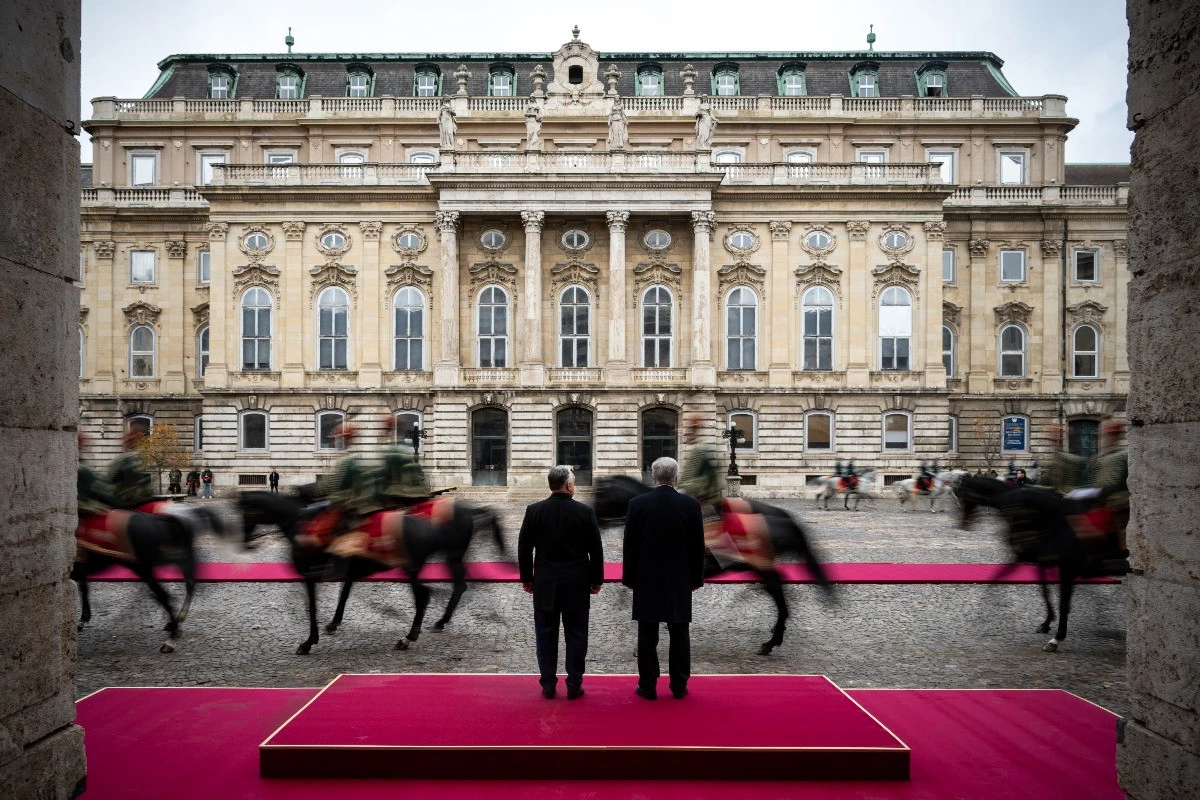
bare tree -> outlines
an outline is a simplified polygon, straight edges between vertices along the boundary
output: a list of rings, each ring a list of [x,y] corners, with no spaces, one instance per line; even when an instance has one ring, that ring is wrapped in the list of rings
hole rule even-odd
[[[192,455],[191,449],[185,447],[178,434],[178,429],[170,423],[156,423],[145,436],[141,438],[137,445],[137,449],[148,467],[152,469],[156,477],[158,494],[162,494],[162,472],[174,469],[182,470],[189,467]]]
[[[1000,461],[1001,451],[1001,438],[994,420],[981,413],[972,418],[972,426],[975,438],[988,470],[993,469],[995,464]]]

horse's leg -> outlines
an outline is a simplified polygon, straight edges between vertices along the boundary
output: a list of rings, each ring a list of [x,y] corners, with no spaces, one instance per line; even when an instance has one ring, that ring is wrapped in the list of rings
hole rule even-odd
[[[420,569],[414,566],[410,583],[414,597],[415,613],[412,625],[407,635],[396,643],[396,649],[408,649],[410,643],[416,642],[419,637],[422,624],[429,602],[431,593],[429,588],[420,583],[415,576]]]
[[[304,582],[306,592],[310,630],[308,639],[301,643],[296,651],[296,655],[308,655],[311,649],[319,640],[319,632],[317,618],[316,581],[306,576]]]
[[[758,651],[758,655],[769,655],[774,648],[782,644],[789,612],[780,577],[777,571],[773,570],[759,572],[763,582],[763,589],[771,598],[775,604],[777,612],[777,617],[770,639],[762,644]]]
[[[90,594],[87,576],[80,564],[73,570],[72,577],[77,583],[81,605],[81,614],[77,629],[82,630],[85,625],[91,620]]]
[[[174,651],[175,647],[173,640],[180,638],[179,627],[180,621],[173,609],[169,595],[154,575],[153,566],[139,562],[131,566],[134,572],[146,585],[160,605],[167,613],[169,620],[163,630],[169,634],[169,639],[160,646],[160,653],[170,653]]]
[[[337,605],[334,616],[330,623],[325,628],[328,633],[335,633],[342,622],[344,614],[344,610],[354,582],[353,578],[349,573],[343,582],[340,591]]]
[[[1038,633],[1049,633],[1051,624],[1056,618],[1044,567],[1039,566],[1038,570],[1042,595],[1046,609],[1046,616],[1043,622],[1038,629]]]
[[[1067,634],[1067,625],[1075,580],[1075,571],[1060,564],[1059,573],[1059,617],[1057,629],[1053,638],[1042,647],[1045,652],[1055,652],[1059,643],[1065,639]]]
[[[450,622],[454,612],[467,586],[465,566],[461,558],[452,558],[447,560],[447,565],[451,572],[453,580],[453,589],[442,617],[434,624],[433,629],[440,632]]]
[[[183,546],[183,552],[179,564],[184,581],[185,589],[185,597],[177,621],[181,624],[186,621],[196,589],[196,582],[197,562],[190,534]]]

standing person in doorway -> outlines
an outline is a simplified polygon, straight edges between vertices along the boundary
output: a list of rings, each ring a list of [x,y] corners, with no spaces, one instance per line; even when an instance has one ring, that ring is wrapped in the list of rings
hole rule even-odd
[[[663,457],[652,463],[651,471],[657,488],[630,501],[624,535],[622,583],[633,590],[633,618],[638,624],[637,656],[639,679],[635,694],[650,700],[657,699],[656,684],[661,671],[657,649],[660,623],[666,623],[670,639],[668,660],[669,686],[675,699],[685,698],[690,674],[690,651],[691,593],[703,585],[704,541],[702,514],[699,502],[675,489],[680,466],[673,458]]]
[[[213,499],[213,485],[214,477],[212,472],[206,465],[200,474],[201,488],[201,498]]]
[[[273,467],[271,472],[269,474],[269,483],[271,492],[279,492],[279,484],[280,476],[277,470]]]
[[[592,508],[573,499],[575,481],[571,466],[559,465],[550,469],[548,476],[551,497],[527,507],[519,535],[518,552],[520,579],[524,590],[533,595],[537,660],[543,697],[553,699],[556,692],[560,619],[565,638],[565,659],[567,698],[574,700],[585,694],[582,685],[588,642],[590,596],[599,592],[603,582],[603,552],[597,518]]]

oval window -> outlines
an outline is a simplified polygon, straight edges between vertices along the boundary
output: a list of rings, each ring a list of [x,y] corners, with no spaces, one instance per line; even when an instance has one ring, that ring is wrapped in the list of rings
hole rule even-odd
[[[729,244],[733,249],[744,250],[752,248],[756,242],[756,238],[752,233],[745,231],[736,231],[729,236]]]
[[[669,233],[664,230],[659,229],[655,229],[648,232],[644,238],[644,242],[647,247],[653,250],[662,250],[668,248],[671,243],[671,237]]]
[[[398,243],[399,247],[406,250],[418,250],[421,245],[421,237],[418,233],[411,231],[406,231],[399,236]]]
[[[886,233],[883,240],[884,247],[891,249],[899,249],[905,247],[909,241],[907,235],[902,232],[896,231]]]
[[[832,240],[831,236],[827,233],[823,231],[813,231],[806,236],[805,241],[810,248],[818,250],[823,250],[831,246]]]
[[[506,238],[502,232],[494,229],[491,229],[483,232],[480,238],[481,245],[488,249],[499,249],[505,246]]]
[[[570,250],[576,250],[581,249],[587,246],[589,242],[589,238],[588,234],[581,230],[569,230],[562,235],[562,242],[564,247]]]
[[[344,247],[346,243],[346,238],[341,232],[331,231],[322,235],[321,242],[324,247],[330,249],[340,249]]]
[[[261,250],[266,249],[269,245],[269,239],[264,233],[258,232],[254,232],[249,234],[244,238],[243,242],[246,248],[252,250]]]

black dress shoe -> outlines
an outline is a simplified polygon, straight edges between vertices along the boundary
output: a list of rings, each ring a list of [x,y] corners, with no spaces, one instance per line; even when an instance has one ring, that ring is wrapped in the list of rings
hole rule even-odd
[[[640,697],[650,700],[657,700],[657,695],[656,690],[642,687],[638,685],[635,689],[635,694]]]
[[[672,689],[671,692],[674,699],[682,699],[688,695],[688,689],[685,687],[678,689]]]
[[[556,695],[556,690],[554,687],[542,688],[542,694],[545,699],[554,699]]]
[[[568,689],[566,696],[568,700],[574,700],[582,697],[585,693],[584,689],[581,687],[577,688]]]

